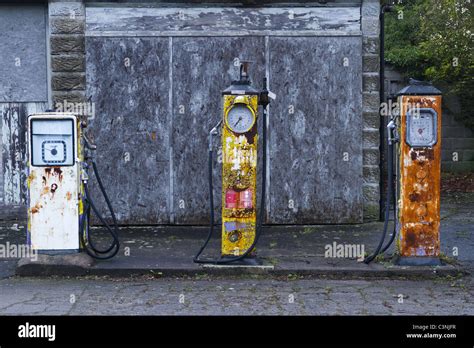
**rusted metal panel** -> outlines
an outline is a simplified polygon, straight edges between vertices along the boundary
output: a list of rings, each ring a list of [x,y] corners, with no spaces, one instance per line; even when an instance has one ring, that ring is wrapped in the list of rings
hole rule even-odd
[[[115,6],[113,7],[86,7],[86,16],[87,20],[86,31],[86,36],[228,36],[305,35],[360,35],[360,7],[273,7],[246,8],[209,6],[205,7],[123,7]]]
[[[439,227],[440,223],[440,186],[441,164],[441,96],[402,96],[399,100],[401,107],[401,123],[399,152],[401,169],[400,178],[399,211],[400,230],[399,249],[402,257],[428,256],[439,257],[440,245]],[[438,135],[436,144],[431,147],[421,147],[411,148],[406,141],[406,123],[407,111],[414,108],[433,108],[438,115],[437,130]]]

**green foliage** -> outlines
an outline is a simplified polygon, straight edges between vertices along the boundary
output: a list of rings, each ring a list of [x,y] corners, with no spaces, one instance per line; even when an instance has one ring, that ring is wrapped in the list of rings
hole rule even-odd
[[[430,81],[442,88],[445,95],[456,95],[459,99],[461,111],[455,116],[470,128],[474,130],[474,102],[474,47],[473,43],[474,35],[474,21],[471,0],[404,0],[396,6],[394,12],[386,14],[386,60],[407,76]]]
[[[422,68],[423,64],[422,53],[419,44],[418,34],[420,30],[420,6],[419,1],[411,0],[406,0],[403,5],[396,6],[394,11],[386,14],[386,22],[385,29],[386,33],[385,42],[385,59],[392,64],[409,77],[423,78]]]

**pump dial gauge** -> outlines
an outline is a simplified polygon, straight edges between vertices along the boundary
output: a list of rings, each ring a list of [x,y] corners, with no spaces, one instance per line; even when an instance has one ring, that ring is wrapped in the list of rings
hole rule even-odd
[[[39,118],[35,117],[30,119],[30,162],[32,166],[72,166],[75,162],[74,154],[75,142],[74,119],[68,118],[63,119],[55,118]]]
[[[66,162],[66,145],[65,141],[59,140],[49,140],[47,141],[43,141],[42,146],[42,159],[45,163],[52,164],[57,164]]]
[[[256,118],[254,112],[247,105],[243,104],[236,104],[228,111],[226,118],[226,123],[228,128],[235,133],[245,133],[249,131],[254,125]]]
[[[433,146],[437,141],[437,116],[436,112],[432,109],[422,109],[415,113],[410,111],[407,115],[407,142],[410,146],[415,147],[426,147]]]

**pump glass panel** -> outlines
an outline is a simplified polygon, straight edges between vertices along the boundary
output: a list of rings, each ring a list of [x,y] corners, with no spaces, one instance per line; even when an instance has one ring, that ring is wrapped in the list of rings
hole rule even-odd
[[[34,166],[69,166],[74,165],[74,130],[73,132],[74,122],[70,119],[61,120],[49,119],[31,119],[31,164]]]
[[[437,113],[432,109],[424,108],[426,109],[410,110],[407,114],[407,133],[406,142],[412,147],[426,147],[433,146],[437,141]]]
[[[232,108],[228,113],[226,122],[229,129],[236,133],[244,133],[250,130],[253,126],[255,121],[255,117],[253,113],[246,105],[242,104],[235,104]]]

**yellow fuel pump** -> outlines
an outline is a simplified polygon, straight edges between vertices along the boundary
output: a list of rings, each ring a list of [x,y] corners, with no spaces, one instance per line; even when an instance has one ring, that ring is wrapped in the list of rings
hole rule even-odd
[[[255,249],[261,230],[263,220],[265,204],[266,130],[266,109],[269,103],[269,98],[274,98],[273,94],[266,89],[266,79],[264,79],[264,88],[261,92],[252,87],[248,73],[249,62],[242,61],[240,68],[240,79],[223,91],[223,118],[211,131],[209,137],[209,176],[210,198],[210,231],[207,239],[194,259],[195,263],[211,263],[216,264],[239,263],[249,265],[255,265],[259,263],[256,257]],[[213,234],[214,214],[212,171],[213,146],[212,141],[213,136],[217,135],[219,127],[222,132],[222,215],[221,259],[216,260],[203,260],[199,258]],[[263,146],[262,177],[260,215],[257,222],[257,158],[258,134],[257,128],[258,110],[260,104],[263,108],[262,142]]]
[[[398,235],[397,249],[399,254],[398,265],[439,265],[440,239],[439,231],[440,221],[440,181],[441,159],[441,92],[430,84],[425,82],[410,79],[410,84],[398,93],[397,107],[387,127],[388,135],[388,155],[387,159],[388,173],[384,228],[381,240],[374,253],[365,259],[365,263],[370,263],[378,255],[386,251]],[[394,202],[394,227],[392,235],[388,243],[383,246],[387,232],[389,219],[390,205],[392,198]],[[396,148],[396,172],[394,168],[394,153]]]
[[[224,100],[224,119],[222,131],[222,149],[223,153],[222,176],[222,257],[240,256],[251,247],[256,233],[256,192],[257,170],[257,148],[258,144],[257,125],[257,117],[259,93],[248,84],[243,83],[226,89],[223,94]],[[242,78],[245,83],[246,72],[244,64]],[[251,250],[250,256],[255,250]]]
[[[83,132],[86,122],[75,114],[49,111],[43,113],[33,114],[28,117],[28,177],[27,181],[28,193],[28,209],[27,240],[30,247],[41,253],[52,254],[76,253],[83,250],[93,257],[99,259],[105,259],[113,257],[119,250],[118,232],[117,222],[113,210],[102,183],[95,163],[87,152],[95,149]],[[95,174],[112,216],[114,224],[113,228],[105,221],[95,206],[88,190],[88,169],[91,163]],[[95,212],[112,236],[112,243],[107,249],[101,249],[92,241],[89,224],[91,208]]]

